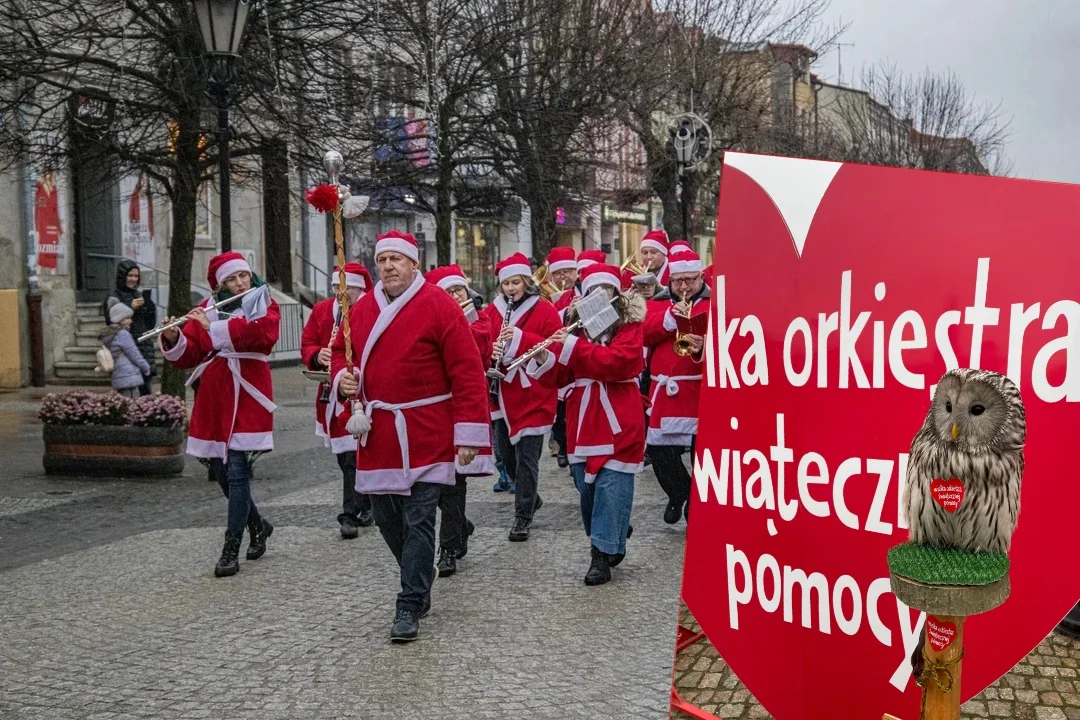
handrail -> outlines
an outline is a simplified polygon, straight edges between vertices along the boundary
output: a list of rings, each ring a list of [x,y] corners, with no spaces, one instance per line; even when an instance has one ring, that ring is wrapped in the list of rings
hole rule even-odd
[[[325,287],[329,294],[331,291],[332,281],[330,274],[310,261],[299,253],[294,251],[294,255],[302,262],[304,266],[309,266],[318,273],[322,275],[326,280]]]

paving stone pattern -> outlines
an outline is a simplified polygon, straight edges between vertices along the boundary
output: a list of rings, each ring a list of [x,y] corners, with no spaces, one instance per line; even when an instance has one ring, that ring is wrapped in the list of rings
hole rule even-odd
[[[975,720],[979,718],[1007,718],[1019,720],[1080,720],[1080,643],[1052,633],[1032,653],[992,686],[962,706],[960,720]],[[675,662],[675,686],[682,699],[724,720],[765,719],[771,718],[731,671],[713,646],[704,638],[680,653]],[[682,624],[696,632],[701,630],[684,604],[680,614]],[[680,720],[690,720],[691,715],[675,711],[670,717]]]

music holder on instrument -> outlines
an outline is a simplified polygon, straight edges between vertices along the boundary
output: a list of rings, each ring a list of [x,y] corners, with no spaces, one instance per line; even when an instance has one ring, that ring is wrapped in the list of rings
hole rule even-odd
[[[591,292],[576,302],[576,311],[580,322],[590,339],[596,339],[619,321],[619,316],[612,304],[613,299],[602,292]]]

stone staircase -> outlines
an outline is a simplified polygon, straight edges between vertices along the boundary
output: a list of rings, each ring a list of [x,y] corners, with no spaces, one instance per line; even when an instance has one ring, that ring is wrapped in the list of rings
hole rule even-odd
[[[96,353],[100,345],[98,334],[107,322],[101,313],[101,304],[96,302],[78,302],[76,306],[76,323],[75,344],[64,348],[64,360],[55,362],[53,372],[55,384],[94,385],[108,386],[110,382],[109,375],[97,372],[93,369],[97,366]],[[160,375],[163,360],[158,357],[158,370]]]

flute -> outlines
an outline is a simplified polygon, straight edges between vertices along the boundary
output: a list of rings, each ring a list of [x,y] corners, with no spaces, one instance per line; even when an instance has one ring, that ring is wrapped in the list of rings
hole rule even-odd
[[[181,326],[189,320],[189,316],[185,315],[144,333],[137,339],[137,343],[141,343],[156,337],[168,329]],[[247,290],[237,294],[218,302],[212,303],[205,308],[204,311],[216,310],[225,305],[240,299],[250,293],[260,289],[263,285],[258,287],[252,287]]]

